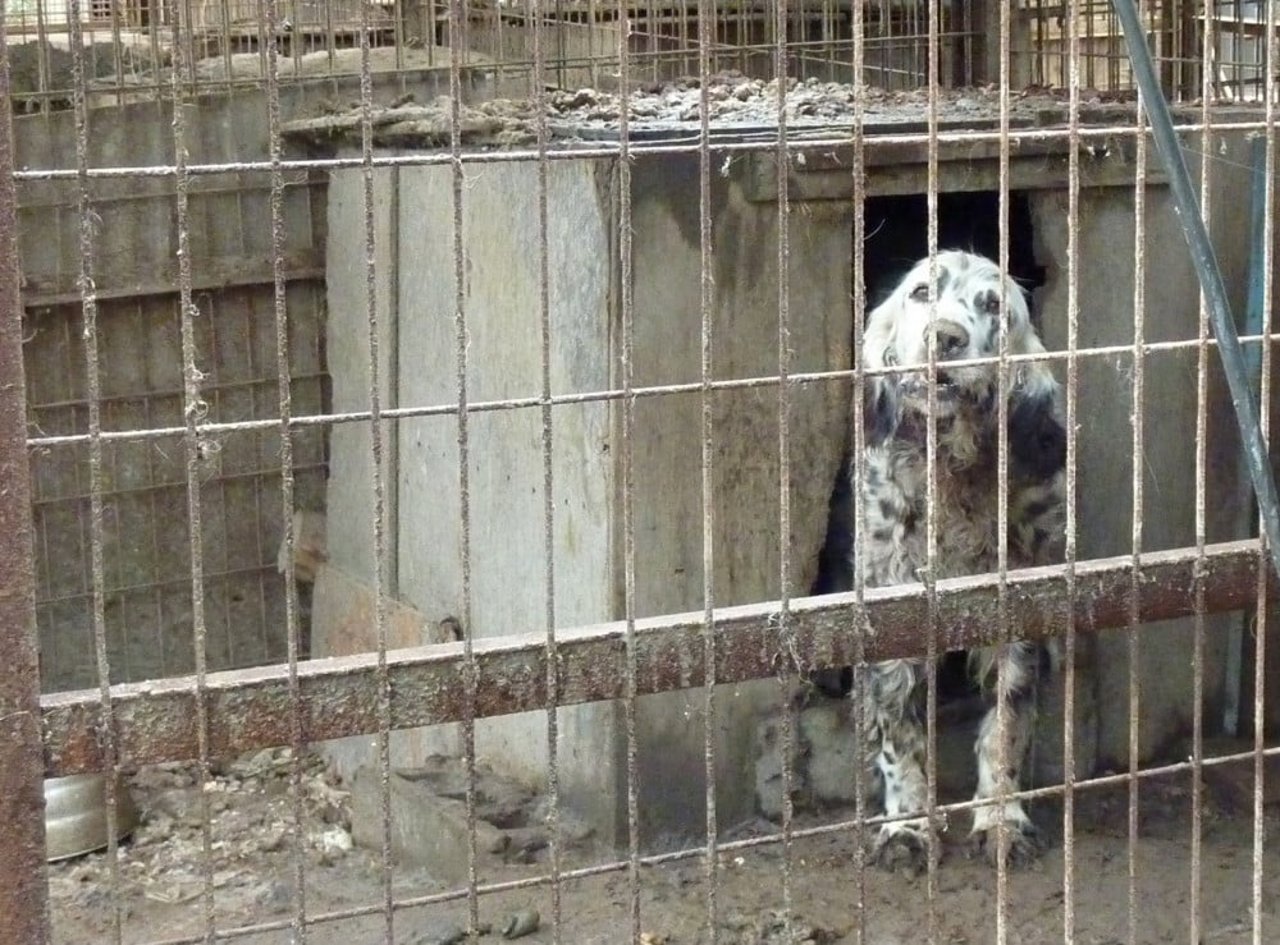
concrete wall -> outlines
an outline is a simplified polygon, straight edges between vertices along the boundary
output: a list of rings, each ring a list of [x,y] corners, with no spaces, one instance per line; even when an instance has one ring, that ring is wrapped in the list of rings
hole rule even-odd
[[[469,414],[471,611],[464,612],[457,416],[418,418],[387,424],[389,448],[397,458],[388,483],[392,592],[436,622],[450,616],[469,623],[477,638],[545,627],[547,613],[540,411],[526,410]],[[377,193],[379,306],[385,404],[422,406],[457,403],[452,189],[449,168],[417,168],[378,172]],[[472,187],[464,204],[464,238],[467,246],[468,396],[472,401],[537,396],[541,389],[536,206],[527,167],[501,164],[486,168],[483,187]],[[609,382],[609,302],[612,286],[608,253],[582,254],[580,248],[606,246],[609,239],[608,165],[558,162],[549,171],[550,212],[573,223],[551,234],[552,387],[559,393],[606,389]],[[555,620],[562,627],[611,617],[610,556],[612,469],[608,404],[557,407],[552,418],[556,564]],[[368,360],[363,241],[363,187],[360,174],[335,173],[330,192],[330,232],[349,236],[334,242],[329,257],[331,363],[335,409],[368,409]],[[561,710],[564,798],[604,824],[617,820],[617,709],[608,705]],[[368,425],[335,429],[328,505],[331,526],[354,538],[346,548],[333,548],[333,563],[367,579],[373,575]],[[478,752],[529,783],[542,784],[547,766],[546,714],[538,713],[476,725]],[[396,767],[415,766],[430,752],[458,753],[456,726],[423,732],[398,734],[392,757]],[[351,775],[369,760],[367,740],[351,740],[332,752],[341,770]],[[317,640],[317,652],[332,652],[332,644]]]
[[[401,595],[430,616],[455,615],[478,637],[545,630],[547,612],[542,423],[539,409],[470,414],[468,418],[471,610],[465,614],[457,418],[445,416],[400,423],[398,571]],[[468,400],[489,400],[537,396],[541,389],[538,230],[533,165],[498,164],[487,168],[467,187],[463,201],[468,369]],[[557,224],[549,236],[551,388],[558,394],[607,389],[610,376],[610,256],[610,166],[593,162],[558,162],[548,170],[548,213]],[[399,395],[401,406],[457,403],[453,203],[450,168],[402,169],[400,182]],[[613,443],[607,403],[555,408],[552,418],[552,454],[556,626],[580,625],[612,616],[610,538],[613,528]],[[561,710],[561,785],[566,804],[583,806],[596,823],[616,819],[619,717],[614,706],[602,705]],[[546,714],[536,713],[476,725],[477,751],[528,784],[544,783],[548,758]]]
[[[789,416],[790,534],[781,534],[778,388],[722,390],[713,397],[712,496],[713,589],[717,606],[775,599],[781,594],[782,558],[789,554],[789,595],[806,595],[816,573],[816,553],[825,532],[828,494],[839,462],[850,398],[846,383],[792,387]],[[698,163],[695,157],[637,161],[634,177],[636,384],[696,382],[700,376]],[[688,394],[640,400],[636,414],[636,601],[638,615],[697,610],[703,607],[703,556],[700,395]],[[745,188],[747,169],[739,164],[726,176],[712,174],[713,375],[717,380],[775,375],[778,371],[778,235],[784,220],[776,203],[748,201]],[[795,209],[790,219],[789,289],[790,371],[837,370],[850,364],[851,205],[831,203]],[[704,693],[692,692],[643,698],[639,703],[642,818],[650,836],[704,831]],[[767,681],[717,690],[717,804],[722,824],[734,824],[754,813],[755,716],[779,701],[779,685]]]
[[[1078,389],[1078,554],[1081,559],[1128,554],[1132,546],[1132,458],[1133,360],[1129,354],[1081,360]],[[1194,349],[1150,352],[1145,361],[1143,511],[1142,544],[1146,551],[1195,545],[1197,364],[1200,352]],[[1132,187],[1084,190],[1079,204],[1079,348],[1133,344],[1135,213]],[[1169,191],[1164,187],[1150,187],[1146,195],[1145,243],[1145,336],[1149,342],[1196,339],[1199,332],[1199,287]],[[1167,750],[1190,730],[1194,711],[1192,696],[1195,620],[1183,620],[1145,627],[1140,635],[1141,656],[1139,737],[1143,761]],[[1212,147],[1209,207],[1212,237],[1237,320],[1243,322],[1249,255],[1249,147],[1244,135],[1222,136]],[[1242,537],[1235,520],[1243,499],[1236,485],[1239,441],[1216,350],[1206,351],[1208,374],[1207,429],[1205,448],[1205,528],[1210,542]],[[1048,281],[1038,296],[1048,346],[1067,348],[1068,240],[1067,195],[1061,191],[1035,194],[1033,205],[1038,261],[1048,268]],[[1128,765],[1128,633],[1112,631],[1097,638],[1093,684],[1098,702],[1098,760],[1105,765]],[[1211,729],[1221,720],[1227,630],[1238,616],[1218,615],[1205,618],[1203,644],[1206,725]]]
[[[496,164],[468,182],[463,198],[470,400],[536,396],[541,391],[535,166]],[[538,410],[473,413],[469,420],[472,628],[477,638],[546,627],[541,418]],[[556,394],[605,390],[620,384],[621,318],[617,279],[617,174],[612,162],[555,162],[548,171],[552,384]],[[552,418],[556,625],[564,628],[625,615],[620,409],[616,403],[556,406]],[[696,162],[640,160],[633,170],[635,384],[687,383],[700,378],[700,300]],[[633,445],[637,616],[702,608],[701,398],[685,394],[639,400]],[[449,168],[401,168],[395,195],[379,199],[378,216],[394,215],[396,292],[393,398],[402,407],[456,402],[452,203]],[[720,392],[713,399],[713,546],[717,605],[771,599],[780,592],[777,388]],[[395,567],[398,596],[434,620],[463,615],[456,418],[445,416],[399,422]],[[776,204],[748,202],[738,175],[716,179],[713,198],[715,378],[768,375],[777,371],[777,268],[767,253],[780,221]],[[792,371],[824,370],[849,364],[850,209],[832,204],[792,228]],[[701,693],[644,698],[637,706],[643,828],[649,839],[702,831],[704,749]],[[848,407],[844,385],[796,388],[790,414],[792,595],[809,587]],[[561,789],[610,841],[625,835],[625,745],[620,708],[606,705],[561,710]],[[351,226],[360,195],[357,175],[338,172],[330,192],[330,232],[350,234],[330,251],[330,350],[336,410],[367,398],[363,318],[362,228]],[[774,683],[724,689],[716,741],[723,818],[730,824],[751,814],[753,709],[778,698]],[[546,717],[541,713],[477,724],[479,753],[535,786],[547,776]],[[332,526],[368,531],[367,434],[354,427],[335,437],[329,507]],[[447,731],[404,741],[394,763],[404,765],[430,751],[457,749]],[[371,559],[363,537],[334,558],[367,576]],[[343,748],[340,763],[349,770],[361,762]]]

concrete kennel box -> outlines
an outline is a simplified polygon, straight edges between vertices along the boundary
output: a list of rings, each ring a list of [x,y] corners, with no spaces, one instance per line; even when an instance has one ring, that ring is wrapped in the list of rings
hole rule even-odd
[[[714,394],[714,583],[717,606],[775,599],[784,547],[792,554],[792,594],[806,594],[812,580],[849,417],[850,387],[844,382],[796,385],[790,398],[790,534],[779,535],[778,389],[737,388]],[[375,171],[376,276],[383,405],[405,407],[457,403],[452,169],[437,164]],[[536,163],[467,164],[461,200],[469,401],[538,397],[541,391]],[[612,159],[556,160],[547,165],[551,388],[557,395],[616,389],[621,386],[620,176]],[[469,414],[471,630],[477,638],[546,629],[542,416],[536,407]],[[557,406],[551,412],[556,626],[569,627],[624,617],[621,402],[610,400]],[[700,360],[698,165],[696,154],[635,157],[630,178],[634,259],[634,383],[640,386],[698,381]],[[635,610],[638,617],[703,608],[700,396],[684,393],[641,398],[635,409],[634,472]],[[777,235],[781,222],[771,155],[718,156],[712,179],[714,376],[723,380],[776,374],[778,337]],[[433,624],[463,612],[457,420],[447,415],[385,422],[392,478],[387,484],[391,592],[424,616],[422,642],[430,642]],[[791,171],[789,335],[794,373],[840,369],[851,365],[852,209],[849,155],[809,153]],[[1133,140],[1108,141],[1084,159],[1079,224],[1080,346],[1132,343]],[[1082,559],[1129,552],[1132,360],[1125,354],[1080,361],[1078,555]],[[1152,352],[1146,362],[1146,550],[1181,546],[1194,541],[1196,351]],[[642,697],[637,704],[642,831],[648,840],[699,834],[705,827],[703,693],[699,691]],[[335,412],[367,409],[368,379],[363,182],[359,168],[332,172],[328,208],[328,356]],[[610,842],[626,839],[626,744],[622,704],[596,704],[559,710],[559,777],[565,807]],[[1046,274],[1035,300],[1049,348],[1066,348],[1067,220],[1065,147],[1049,143],[1016,152],[1010,183],[1025,199],[1033,232],[1021,234]],[[719,693],[716,738],[719,823],[727,828],[770,806],[763,783],[778,766],[759,734],[781,710],[778,684],[766,680]],[[1199,291],[1170,199],[1153,158],[1146,197],[1147,335],[1150,341],[1197,337]],[[1127,764],[1127,636],[1081,641],[1076,752],[1082,775],[1098,764]],[[331,565],[367,581],[373,573],[368,425],[344,424],[332,428],[328,512]],[[1192,621],[1162,627],[1142,666],[1142,755],[1149,758],[1190,727]],[[485,762],[537,788],[547,777],[546,715],[536,713],[477,722],[477,752]],[[1236,536],[1236,436],[1212,356],[1209,540]],[[925,200],[924,148],[870,152],[866,194]],[[1248,206],[1248,142],[1237,134],[1215,137],[1211,184],[1213,208]],[[996,190],[995,145],[944,149],[940,187],[949,193]],[[1222,210],[1213,214],[1212,228],[1235,305],[1244,305],[1249,214]],[[455,725],[394,735],[393,765],[412,766],[431,753],[461,750]],[[1049,693],[1036,766],[1039,780],[1061,779],[1060,693]],[[1206,618],[1205,681],[1210,712],[1221,701],[1227,616]],[[808,726],[798,783],[818,780],[815,758],[842,743],[838,708],[835,720]],[[375,762],[371,739],[352,739],[330,752],[347,774]],[[374,648],[372,627],[362,647],[316,634],[314,654]],[[954,760],[968,778],[972,750],[959,741]],[[848,760],[834,759],[837,782]]]
[[[378,297],[384,336],[384,403],[403,406],[456,403],[452,184],[449,166],[379,170],[376,187]],[[541,389],[536,165],[497,163],[468,168],[463,203],[470,401],[537,397]],[[546,628],[541,414],[534,408],[472,413],[469,422],[472,597],[471,628],[477,638]],[[619,168],[613,160],[554,161],[548,168],[552,388],[559,395],[620,387],[621,318],[618,263]],[[556,624],[568,628],[624,615],[621,406],[616,399],[553,409]],[[634,415],[635,610],[638,616],[702,609],[701,396],[683,394],[639,399]],[[697,161],[640,160],[634,164],[634,383],[650,385],[697,381],[700,376]],[[770,599],[780,590],[778,393],[766,387],[718,392],[714,397],[715,591],[720,605]],[[463,615],[456,417],[443,416],[386,423],[396,471],[389,510],[395,595],[433,619]],[[777,373],[777,203],[748,200],[745,163],[714,181],[715,376],[728,379]],[[850,364],[851,235],[848,204],[832,202],[807,209],[792,228],[790,320],[794,372],[844,368]],[[702,692],[642,698],[637,705],[643,823],[649,836],[698,829],[704,808]],[[329,193],[329,359],[335,411],[368,407],[362,175],[334,172]],[[826,524],[827,504],[848,408],[847,386],[809,385],[793,389],[790,420],[792,593],[806,592]],[[626,833],[625,735],[621,705],[589,705],[560,711],[560,780],[564,800],[610,841]],[[373,574],[368,428],[348,424],[333,428],[328,515],[332,563],[359,576]],[[751,751],[757,710],[778,697],[776,683],[735,686],[720,698],[721,811],[730,824],[752,809]],[[544,781],[547,759],[544,713],[478,722],[478,751],[485,759],[535,785]],[[397,764],[432,751],[457,749],[452,733],[413,732],[397,738]]]

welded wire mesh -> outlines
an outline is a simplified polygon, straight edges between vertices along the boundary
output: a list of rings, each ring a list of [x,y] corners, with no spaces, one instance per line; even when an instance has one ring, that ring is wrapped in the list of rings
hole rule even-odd
[[[1272,846],[1268,558],[1240,467],[1208,314],[1189,266],[1112,4],[775,3],[300,3],[63,6],[39,1],[4,13],[14,119],[0,224],[15,210],[25,283],[9,274],[0,364],[25,358],[27,379],[3,394],[29,425],[0,448],[31,471],[0,512],[32,519],[36,545],[6,552],[21,600],[9,622],[38,621],[44,666],[43,729],[21,728],[2,750],[16,805],[43,776],[105,771],[105,851],[49,868],[48,893],[1,881],[0,933],[52,924],[60,942],[398,941],[534,931],[552,941],[1090,941],[1268,941],[1279,864]],[[1144,4],[1141,16],[1226,270],[1258,286],[1240,294],[1265,427],[1270,408],[1276,4]],[[1062,386],[1063,553],[1043,568],[1016,559],[1014,379],[1047,364]],[[879,434],[862,405],[914,373],[924,375],[919,567],[903,582],[867,573],[881,509]],[[1026,283],[1046,352],[1013,351],[1008,285],[999,282],[994,351],[957,360],[937,347],[946,279],[938,253],[961,244]],[[968,369],[992,376],[990,458],[989,573],[956,574],[949,376]],[[1062,648],[1026,758],[1009,734],[1025,704],[959,696],[948,654],[994,647],[994,690],[1019,689],[1012,649],[1024,638]],[[868,793],[898,771],[869,666],[911,660],[924,795],[905,812]],[[919,258],[928,320],[922,364],[865,366],[867,317]],[[0,722],[32,714],[31,638],[15,632],[0,704]],[[1039,874],[1015,872],[1011,819],[1030,804],[1048,842]],[[956,862],[969,819],[994,808],[993,861]],[[912,883],[874,868],[903,827],[920,843]],[[845,667],[850,680],[824,697],[813,673]],[[125,788],[144,798],[142,824],[128,837]],[[975,736],[996,783],[970,783]],[[823,586],[819,551],[834,542],[841,574]],[[306,523],[323,514],[328,540],[316,545]],[[988,705],[997,753],[981,747]]]

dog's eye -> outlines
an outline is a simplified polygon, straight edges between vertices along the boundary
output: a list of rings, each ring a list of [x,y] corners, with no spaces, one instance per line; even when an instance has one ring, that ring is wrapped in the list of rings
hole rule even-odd
[[[987,295],[983,302],[983,312],[990,315],[995,315],[999,314],[1001,308],[999,295],[993,292]]]
[[[927,283],[921,283],[914,288],[910,293],[910,297],[913,301],[920,302],[927,302],[929,294],[929,287]]]

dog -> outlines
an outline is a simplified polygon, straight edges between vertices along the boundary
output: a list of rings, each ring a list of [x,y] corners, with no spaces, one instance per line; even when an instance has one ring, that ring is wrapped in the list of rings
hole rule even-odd
[[[998,364],[950,366],[957,361],[998,356],[1002,325],[1007,323],[1007,352],[1011,355],[1044,353],[1022,289],[982,255],[954,250],[938,252],[933,270],[936,308],[930,312],[930,260],[920,260],[868,316],[859,360],[865,369],[897,368],[897,372],[868,375],[864,387],[864,462],[846,464],[847,487],[832,496],[832,518],[844,517],[848,535],[862,525],[862,561],[853,561],[851,542],[845,543],[849,567],[863,567],[867,587],[917,582],[928,563],[926,522],[928,413],[932,408],[936,431],[935,554],[933,575],[944,578],[992,572],[998,564]],[[864,759],[882,790],[883,814],[907,819],[882,824],[873,843],[873,859],[887,870],[917,871],[927,857],[926,819],[914,816],[926,808],[924,685],[929,667],[920,659],[875,663],[854,670],[850,697],[861,700]],[[1007,377],[1008,472],[1007,547],[1009,567],[1048,564],[1062,556],[1066,443],[1059,386],[1044,360],[1009,363]],[[976,739],[977,800],[1016,790],[1034,722],[1034,687],[1058,666],[1058,648],[1021,641],[969,653],[969,670],[990,703]],[[1036,830],[1019,799],[1002,804],[1009,864],[1033,860],[1041,846]],[[970,847],[997,862],[1000,813],[995,804],[975,808]],[[931,406],[927,365],[932,335],[936,372]],[[853,490],[861,490],[865,521],[853,522]],[[997,704],[1004,703],[1004,766],[998,764],[1001,751]]]

